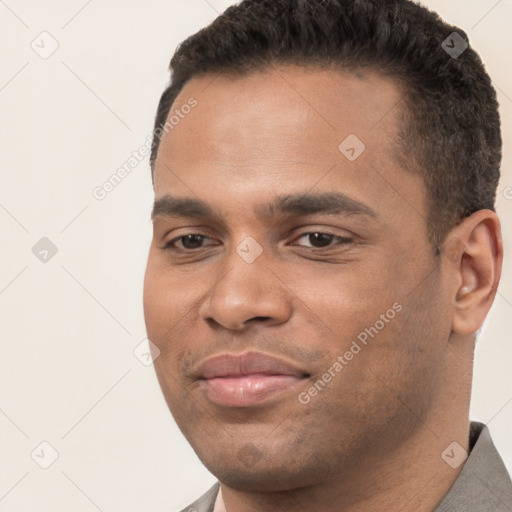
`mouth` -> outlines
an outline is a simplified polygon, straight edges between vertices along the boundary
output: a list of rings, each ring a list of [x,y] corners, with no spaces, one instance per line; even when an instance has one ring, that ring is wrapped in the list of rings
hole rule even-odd
[[[258,352],[247,352],[240,354],[223,353],[209,358],[198,367],[197,377],[208,399],[218,405],[228,407],[248,407],[258,405],[268,401],[294,388],[310,376],[310,375],[293,364],[277,358]]]

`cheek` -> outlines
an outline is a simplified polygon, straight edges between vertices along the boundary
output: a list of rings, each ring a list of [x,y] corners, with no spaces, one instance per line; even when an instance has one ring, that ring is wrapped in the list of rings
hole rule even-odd
[[[160,265],[157,258],[153,256],[150,252],[144,280],[143,297],[143,306],[146,329],[148,337],[161,350],[161,355],[165,355],[170,346],[165,341],[172,333],[171,329],[179,320],[179,315],[183,316],[182,306],[179,299],[180,295],[173,285],[173,281],[171,273]]]
[[[435,302],[436,287],[431,284],[417,286],[420,278],[415,279],[413,270],[389,264],[365,269],[336,269],[328,276],[325,271],[297,278],[292,289],[305,302],[300,308],[306,318],[317,327],[318,335],[308,343],[325,355],[324,362],[326,366],[319,369],[321,373],[326,372],[335,364],[339,356],[343,357],[343,370],[336,374],[333,390],[339,386],[356,394],[361,390],[378,393],[386,382],[396,383],[395,393],[407,392],[406,388],[414,383],[414,372],[418,371],[418,378],[428,382],[428,371],[431,375],[437,372],[440,349],[440,332],[438,326],[430,326],[432,318],[439,318],[437,311],[440,305]],[[431,275],[432,280],[436,280],[436,275]]]
[[[162,282],[162,279],[158,277],[158,273],[152,263],[150,256],[146,270],[144,281],[143,294],[143,307],[147,333],[149,338],[156,343],[157,334],[163,326],[162,321],[165,315],[166,307],[164,303],[165,294],[162,292],[165,288]]]
[[[332,266],[331,268],[319,269],[314,272],[302,273],[291,282],[293,291],[300,300],[297,306],[305,316],[323,332],[327,328],[333,338],[343,343],[356,338],[358,334],[377,324],[380,333],[397,315],[396,309],[400,306],[393,307],[401,295],[394,287],[395,282],[391,277],[386,269],[380,271],[374,266],[372,270],[357,263],[345,267],[341,266]],[[386,323],[382,325],[381,315],[385,316]],[[341,346],[335,346],[336,350],[344,348]]]
[[[185,277],[178,275],[157,257],[152,258],[150,254],[144,280],[143,303],[147,336],[158,348],[160,353],[154,364],[156,372],[161,384],[165,381],[171,392],[181,369],[180,365],[183,361],[189,360],[192,348],[195,344],[198,337],[197,332],[198,315],[197,306],[203,293],[199,282],[193,276]]]
[[[168,329],[181,313],[182,316],[187,305],[183,299],[187,289],[183,289],[177,282],[175,274],[168,264],[165,263],[165,259],[152,247],[149,254],[144,280],[143,299],[144,311],[147,327],[157,332],[166,328]]]
[[[186,306],[181,298],[180,290],[177,290],[169,271],[154,263],[150,257],[144,280],[143,300],[147,336],[158,348],[159,354],[153,363],[154,369],[162,392],[170,411],[174,415],[178,414],[187,402],[186,396],[188,391],[184,382],[179,379],[179,365],[186,347],[185,343],[189,329],[187,312],[191,309]]]

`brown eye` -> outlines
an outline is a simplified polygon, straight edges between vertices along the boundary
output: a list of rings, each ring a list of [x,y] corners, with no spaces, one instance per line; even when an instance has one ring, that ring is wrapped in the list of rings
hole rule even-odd
[[[190,234],[192,235],[187,235],[180,238],[182,244],[185,249],[193,249],[201,247],[202,245],[203,240],[205,237],[201,235],[195,234]]]
[[[325,247],[331,244],[335,237],[331,235],[324,233],[320,233],[317,232],[306,235],[308,236],[308,240],[313,247]]]
[[[175,251],[184,250],[191,250],[202,248],[204,240],[210,238],[204,235],[196,233],[192,233],[194,234],[189,234],[178,237],[168,242],[165,246],[165,250],[177,250]]]
[[[332,246],[332,242],[337,241],[342,245],[352,242],[351,239],[342,237],[327,233],[321,232],[309,232],[311,233],[306,233],[300,236],[297,240],[305,239],[307,243],[306,245],[298,244],[304,247],[308,247],[320,249]]]

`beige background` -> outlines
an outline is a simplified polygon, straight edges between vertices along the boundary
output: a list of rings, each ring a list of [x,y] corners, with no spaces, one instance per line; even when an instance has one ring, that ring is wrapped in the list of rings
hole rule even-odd
[[[142,311],[142,282],[151,231],[149,219],[152,193],[147,157],[101,202],[93,197],[92,190],[108,179],[147,139],[159,96],[167,79],[166,66],[178,42],[210,21],[231,2],[226,0],[108,1],[96,0],[0,0],[0,168],[1,176],[0,199],[0,317],[2,352],[0,360],[0,511],[173,511],[189,502],[213,482],[175,426],[165,404],[151,366],[144,366],[132,352],[146,336]],[[512,380],[511,319],[512,313],[512,187],[512,147],[511,0],[431,0],[425,3],[439,11],[445,18],[465,29],[486,63],[500,95],[505,145],[503,176],[497,197],[507,253],[502,285],[477,347],[472,417],[488,423],[494,440],[511,471],[512,467]],[[44,264],[30,250],[43,237],[48,237],[59,251]],[[31,42],[49,51],[52,37],[60,46],[45,60],[32,49]],[[59,455],[47,470],[38,465],[51,462],[52,449],[40,442],[47,441]],[[38,36],[45,30],[52,36]]]

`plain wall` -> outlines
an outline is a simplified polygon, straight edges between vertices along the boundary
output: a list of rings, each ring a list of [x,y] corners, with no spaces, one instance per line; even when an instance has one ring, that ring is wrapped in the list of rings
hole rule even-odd
[[[148,157],[143,160],[101,201],[92,196],[94,188],[102,185],[148,139],[158,99],[167,79],[167,65],[178,43],[213,19],[232,2],[219,0],[170,0],[166,1],[76,0],[6,0],[0,3],[0,244],[0,317],[2,352],[0,360],[0,510],[12,512],[39,511],[173,511],[190,502],[216,480],[203,467],[175,425],[163,399],[152,366],[144,366],[132,353],[146,336],[142,308],[142,283],[151,233],[150,215],[152,194]],[[430,0],[424,3],[437,10],[449,21],[462,27],[483,59],[498,90],[503,123],[504,159],[497,203],[502,222],[506,256],[502,280],[496,300],[477,345],[471,417],[488,424],[494,441],[507,465],[512,471],[512,410],[511,351],[512,281],[512,158],[512,30],[512,2],[508,0]],[[40,261],[31,248],[46,236],[58,250],[52,258],[48,242],[40,242],[39,251],[49,250],[47,263]],[[52,450],[43,441],[58,451],[58,459],[46,470],[38,464],[51,462]],[[44,60],[35,52],[50,52],[54,40],[59,44],[55,52]]]

